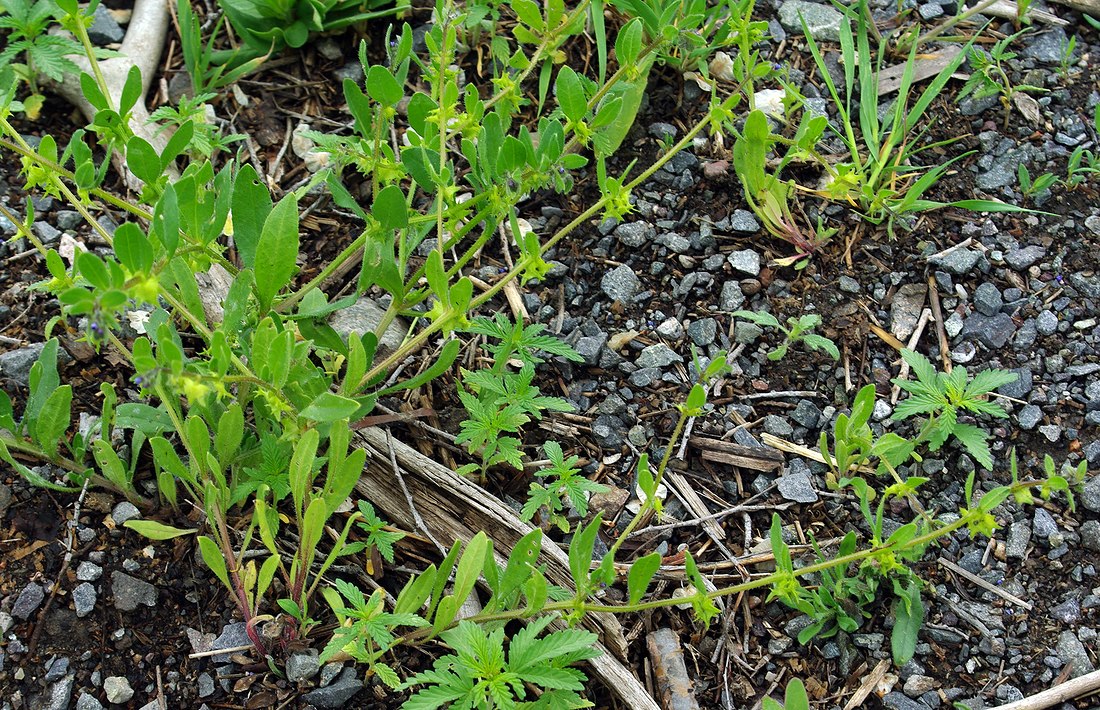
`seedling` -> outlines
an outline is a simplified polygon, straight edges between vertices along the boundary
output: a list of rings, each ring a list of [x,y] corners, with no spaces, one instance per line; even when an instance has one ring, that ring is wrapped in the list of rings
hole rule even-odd
[[[833,341],[823,336],[810,332],[821,324],[821,317],[816,314],[805,314],[787,319],[787,326],[782,325],[779,320],[769,313],[738,310],[733,315],[766,327],[772,327],[782,331],[785,340],[767,354],[768,359],[776,361],[785,357],[790,347],[799,342],[803,343],[812,351],[822,350],[835,360],[839,360],[840,352]]]

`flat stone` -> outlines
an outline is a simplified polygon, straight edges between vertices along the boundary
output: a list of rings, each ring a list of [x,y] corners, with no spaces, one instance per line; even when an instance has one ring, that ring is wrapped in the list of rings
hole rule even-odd
[[[200,674],[197,680],[197,690],[199,698],[207,698],[214,694],[215,690],[215,682],[213,677],[208,673],[205,672]]]
[[[719,298],[719,309],[723,311],[730,312],[741,309],[745,303],[746,299],[738,281],[730,280],[723,283]]]
[[[673,317],[669,317],[656,327],[657,334],[664,338],[672,340],[678,340],[684,336],[684,330],[680,321]]]
[[[47,689],[45,694],[35,706],[38,710],[67,710],[70,704],[72,691],[75,678],[74,674],[69,674],[51,683]]]
[[[1047,250],[1041,246],[1029,245],[1028,247],[1012,249],[1006,253],[1004,258],[1009,267],[1017,271],[1023,271],[1037,262],[1041,259],[1046,256]]]
[[[647,347],[642,350],[635,363],[640,368],[659,368],[666,367],[674,363],[679,363],[683,362],[683,357],[678,354],[666,345],[662,343],[658,343]]]
[[[805,472],[792,472],[780,477],[777,482],[777,487],[781,495],[787,500],[802,503],[811,503],[817,501],[818,497],[809,474]]]
[[[638,248],[644,246],[647,242],[655,233],[655,229],[650,225],[644,222],[633,222],[619,225],[614,231],[615,237],[626,246],[633,248]]]
[[[1078,499],[1086,509],[1095,512],[1100,512],[1100,476],[1093,476],[1087,480]]]
[[[369,332],[374,333],[381,322],[385,310],[368,296],[362,296],[354,304],[333,313],[329,318],[328,324],[346,341],[353,332],[360,336]],[[377,355],[384,357],[393,353],[401,346],[408,331],[408,324],[398,316],[388,326],[378,342]]]
[[[213,640],[208,650],[217,650],[241,647],[252,643],[247,633],[247,624],[243,622],[236,622],[225,625],[218,637]],[[225,663],[229,661],[230,652],[212,656],[211,661],[216,664]]]
[[[12,616],[16,618],[26,620],[36,611],[45,599],[45,592],[42,586],[37,583],[33,582],[23,588],[12,607],[11,612]]]
[[[940,682],[936,679],[926,675],[914,674],[905,680],[903,687],[903,692],[908,696],[912,698],[918,697],[924,693],[934,690],[940,686]]]
[[[813,429],[817,427],[823,413],[814,403],[805,399],[798,401],[795,408],[790,414],[791,419],[800,425],[809,429]]]
[[[990,283],[984,282],[978,286],[973,295],[973,303],[978,312],[988,316],[994,316],[999,313],[1004,304],[1003,298],[997,287]]]
[[[1089,657],[1087,650],[1084,645],[1072,631],[1066,630],[1060,634],[1055,650],[1059,658],[1067,665],[1071,666],[1070,678],[1076,678],[1093,671],[1094,667]]]
[[[692,340],[696,346],[703,347],[707,346],[714,342],[717,335],[717,321],[713,318],[708,317],[694,321],[688,326],[687,331],[688,335]]]
[[[1024,38],[1025,45],[1020,52],[1021,56],[1049,64],[1059,64],[1062,60],[1068,40],[1064,30],[1059,27],[1050,27],[1041,32],[1028,35]]]
[[[104,707],[95,696],[81,691],[75,706],[76,710],[104,710]]]
[[[1085,549],[1096,552],[1100,552],[1100,521],[1094,520],[1088,520],[1082,524],[1078,531],[1081,539],[1081,544]]]
[[[102,567],[90,561],[85,560],[80,563],[76,572],[76,576],[79,581],[89,582],[98,580],[102,575],[103,571]]]
[[[1010,558],[1023,559],[1026,554],[1027,548],[1030,541],[1031,531],[1031,526],[1025,521],[1018,521],[1013,523],[1009,526],[1006,544],[1006,556]]]
[[[758,276],[761,269],[761,255],[755,251],[749,249],[731,252],[727,257],[727,261],[735,271],[754,276]]]
[[[134,697],[134,692],[127,678],[122,676],[110,676],[104,679],[103,688],[109,703],[114,704],[121,704],[127,702]]]
[[[898,290],[891,305],[891,332],[901,341],[907,341],[915,329],[926,297],[927,287],[923,284],[904,284]]]
[[[96,7],[92,23],[87,30],[90,41],[99,46],[122,42],[125,33],[106,7],[101,4]]]
[[[141,514],[137,507],[128,501],[120,501],[114,508],[112,512],[112,517],[114,521],[120,525],[127,521],[141,518]]]
[[[597,335],[581,337],[573,347],[582,358],[584,363],[588,365],[596,365],[599,361],[608,340],[607,334],[602,332]]]
[[[999,313],[993,316],[989,316],[973,313],[964,319],[963,329],[960,335],[965,338],[973,338],[989,348],[998,349],[1004,347],[1017,329],[1010,316],[1004,313]]]
[[[287,659],[285,671],[286,671],[287,680],[292,683],[297,683],[309,680],[318,674],[320,668],[320,663],[318,659],[318,654],[316,650],[310,649],[309,651],[294,653]]]
[[[843,15],[831,7],[801,0],[785,0],[779,8],[778,13],[781,24],[787,30],[795,34],[803,34],[803,21],[805,21],[806,29],[814,39],[835,42],[839,41],[839,34]]]
[[[68,674],[70,663],[69,658],[65,657],[55,658],[50,664],[44,678],[47,683],[53,683],[61,679]]]
[[[1033,532],[1037,537],[1043,540],[1047,539],[1052,535],[1059,532],[1058,526],[1052,515],[1043,508],[1036,508],[1034,514],[1032,526]]]
[[[94,608],[97,598],[97,593],[95,587],[89,582],[83,582],[73,589],[72,596],[75,610],[77,618],[82,618],[88,615]]]
[[[927,710],[927,706],[922,703],[907,697],[903,692],[893,691],[882,697],[882,706],[891,710]]]
[[[114,599],[114,604],[117,609],[124,612],[134,611],[140,605],[151,607],[156,605],[158,594],[157,588],[151,584],[116,570],[112,574],[112,592]]]
[[[9,379],[23,387],[27,387],[29,383],[29,373],[32,366],[38,359],[44,347],[44,343],[35,343],[28,346],[0,353],[0,377]]]
[[[1023,407],[1017,414],[1017,420],[1022,429],[1030,431],[1034,429],[1042,419],[1042,410],[1037,405],[1029,404]]]
[[[612,449],[617,449],[622,445],[624,429],[623,422],[617,417],[610,415],[604,414],[597,417],[591,424],[591,431],[596,440],[603,448]]]
[[[357,693],[363,688],[363,683],[358,679],[356,671],[351,668],[344,668],[331,684],[314,690],[302,696],[302,700],[319,708],[341,708]]]
[[[729,217],[730,228],[735,231],[745,233],[757,233],[761,228],[753,213],[742,209],[737,209]]]
[[[1072,597],[1049,609],[1049,613],[1052,618],[1065,624],[1070,625],[1076,624],[1081,619],[1081,607],[1079,602]]]
[[[627,303],[641,290],[641,283],[635,272],[628,266],[623,264],[606,273],[601,280],[601,289],[612,300]]]
[[[960,248],[952,251],[932,261],[932,263],[939,265],[944,270],[956,276],[967,274],[976,265],[979,260],[981,255],[977,252],[966,248]]]

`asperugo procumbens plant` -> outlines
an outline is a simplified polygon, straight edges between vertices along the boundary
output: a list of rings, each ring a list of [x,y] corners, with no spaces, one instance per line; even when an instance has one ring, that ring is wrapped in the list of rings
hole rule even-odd
[[[357,135],[338,139],[330,165],[292,193],[274,194],[251,166],[207,158],[201,130],[183,115],[164,117],[178,126],[163,150],[132,134],[128,119],[140,96],[140,76],[133,70],[117,97],[108,89],[87,36],[88,11],[73,0],[59,0],[57,22],[72,31],[93,69],[79,82],[97,114],[63,146],[48,135],[33,149],[8,121],[24,88],[15,82],[0,85],[0,145],[20,157],[27,189],[43,191],[77,209],[104,248],[79,249],[69,262],[35,238],[32,211],[23,218],[4,212],[42,256],[50,275],[39,287],[57,296],[63,314],[49,324],[98,348],[109,347],[131,363],[138,401],[120,402],[107,384],[98,425],[74,431],[72,390],[56,372],[58,340],[49,338],[32,376],[28,403],[18,415],[5,396],[0,403],[0,455],[31,483],[74,491],[87,484],[111,487],[151,514],[130,526],[155,539],[200,532],[200,554],[235,600],[259,653],[266,655],[310,630],[318,581],[337,556],[367,551],[348,544],[359,514],[334,522],[362,459],[349,449],[348,424],[371,411],[377,399],[418,387],[451,368],[461,344],[447,335],[466,327],[473,312],[511,281],[542,277],[548,269],[544,253],[594,217],[630,211],[630,193],[708,127],[730,121],[741,95],[713,95],[711,110],[654,162],[634,175],[611,176],[603,166],[634,120],[638,108],[622,87],[639,81],[653,55],[672,56],[682,33],[722,25],[709,10],[683,16],[679,3],[642,5],[614,39],[618,70],[598,83],[553,62],[563,41],[583,31],[590,4],[567,10],[562,3],[511,3],[518,19],[508,61],[494,68],[496,93],[484,98],[454,70],[466,8],[438,2],[425,56],[414,56],[411,28],[399,29],[384,64],[364,64],[366,91],[347,81],[344,87]],[[296,283],[300,203],[322,187],[365,223],[361,236],[306,284]],[[552,236],[520,231],[517,204],[537,188],[568,189],[573,171],[587,164],[586,146],[600,159],[601,196]],[[512,228],[515,265],[477,297],[463,271],[503,224]],[[328,317],[374,287],[393,298],[377,331],[343,339],[327,323]],[[113,153],[144,183],[137,203],[102,189]],[[398,314],[419,315],[421,327],[390,355],[375,358],[378,338]],[[355,294],[332,301],[319,286],[353,260],[362,260]],[[192,503],[207,513],[201,531],[154,520],[158,503],[164,514]],[[344,159],[370,175],[369,198],[361,206],[338,179]],[[439,354],[410,378],[386,379],[399,364],[442,335]],[[227,272],[230,286],[218,303],[204,303],[196,275],[215,267]],[[535,76],[544,96],[555,98],[536,121],[520,121],[519,109]],[[256,626],[282,610],[282,633],[259,634]],[[109,232],[95,217],[110,208],[120,226]],[[396,106],[408,98],[408,126],[395,126]],[[527,374],[521,368],[506,396],[521,393]],[[339,531],[335,540],[320,540],[326,525]],[[526,389],[527,404],[550,406]],[[140,465],[151,454],[152,480]],[[27,458],[51,465],[32,470]]]

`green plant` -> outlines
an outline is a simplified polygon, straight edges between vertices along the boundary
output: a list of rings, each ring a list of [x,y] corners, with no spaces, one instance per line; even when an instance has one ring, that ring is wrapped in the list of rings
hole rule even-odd
[[[1045,173],[1038,176],[1032,181],[1029,171],[1023,163],[1020,163],[1017,170],[1020,187],[1023,195],[1033,198],[1050,189],[1053,185],[1057,183],[1058,179],[1053,173]]]
[[[1030,30],[1025,29],[996,42],[988,53],[980,47],[972,46],[968,48],[968,57],[972,70],[970,77],[958,94],[956,100],[960,101],[969,96],[976,100],[998,95],[1005,111],[1005,125],[1006,127],[1013,105],[1026,114],[1033,113],[1033,118],[1038,119],[1038,107],[1027,93],[1044,92],[1044,88],[1025,84],[1013,85],[1004,63],[1016,58],[1016,53],[1009,50],[1009,46],[1019,37]]]
[[[500,313],[493,319],[478,317],[470,326],[470,331],[489,338],[499,339],[499,343],[485,345],[494,357],[492,369],[474,371],[462,370],[463,388],[457,393],[468,414],[455,441],[480,458],[480,464],[472,463],[460,468],[458,472],[465,475],[478,471],[480,480],[485,481],[489,469],[505,462],[517,469],[522,467],[520,440],[515,435],[531,418],[540,419],[544,411],[572,411],[572,406],[562,398],[542,395],[534,381],[535,364],[541,361],[535,353],[539,350],[575,361],[582,359],[573,349],[558,339],[540,334],[543,327],[537,324],[526,326],[519,322],[512,324]],[[518,371],[511,370],[508,363],[515,357],[523,364]]]
[[[84,47],[70,38],[46,34],[46,28],[55,21],[56,4],[51,0],[3,0],[0,4],[0,29],[10,30],[5,39],[5,47],[0,53],[0,86],[13,86],[18,83],[26,84],[30,94],[11,106],[11,110],[24,112],[32,121],[38,117],[45,99],[39,88],[39,74],[44,75],[54,81],[61,81],[65,74],[76,73],[80,69],[67,55],[82,53]],[[85,12],[89,22],[97,2],[93,2]],[[11,72],[5,79],[4,70],[9,68]]]
[[[239,134],[222,135],[220,129],[211,121],[212,109],[208,102],[215,98],[214,93],[201,93],[191,97],[182,95],[176,107],[165,105],[158,108],[150,115],[150,122],[160,123],[163,130],[170,126],[178,129],[187,123],[191,125],[191,138],[185,149],[188,155],[196,159],[209,159],[219,152],[228,149],[233,142],[243,140],[246,136]]]
[[[826,352],[835,360],[839,360],[840,354],[835,344],[829,338],[810,332],[821,324],[821,317],[816,314],[805,314],[787,319],[787,326],[782,325],[771,313],[737,310],[732,315],[763,326],[776,328],[783,333],[785,340],[767,354],[768,359],[775,361],[784,358],[790,346],[802,342],[811,350],[820,350]]]
[[[810,710],[809,699],[803,682],[797,678],[793,678],[788,683],[785,690],[784,702],[781,704],[769,697],[765,697],[762,701],[762,710]]]
[[[892,381],[911,395],[899,403],[892,417],[896,422],[917,415],[928,415],[917,438],[921,441],[927,441],[931,451],[938,451],[949,438],[955,438],[978,463],[988,469],[992,469],[992,457],[987,441],[989,435],[976,426],[959,421],[959,414],[965,411],[1006,419],[1007,414],[1001,406],[989,401],[984,397],[999,387],[1015,381],[1018,377],[1017,373],[1001,370],[983,370],[970,379],[964,367],[956,367],[949,373],[937,372],[931,362],[921,354],[905,349],[901,355],[917,377],[916,381],[896,378]]]
[[[405,537],[405,533],[390,529],[389,523],[378,516],[373,506],[368,501],[359,501],[358,510],[361,517],[357,524],[359,529],[367,534],[366,539],[360,542],[350,543],[346,546],[343,554],[350,554],[363,550],[368,550],[367,570],[369,574],[373,572],[373,563],[371,559],[375,550],[387,563],[393,563],[395,558],[394,545]]]
[[[1100,174],[1100,159],[1093,150],[1089,150],[1082,146],[1077,146],[1070,155],[1067,166],[1067,177],[1065,183],[1067,187],[1073,188],[1083,184],[1089,175]],[[1100,132],[1100,104],[1094,107],[1093,116],[1093,127]]]
[[[875,56],[871,54],[869,10],[864,0],[844,10],[839,33],[844,77],[843,98],[830,73],[823,54],[810,32],[806,31],[806,40],[819,72],[836,107],[839,125],[829,127],[843,142],[848,153],[847,159],[834,165],[825,159],[817,162],[826,173],[826,186],[817,194],[856,206],[864,219],[873,224],[886,224],[890,235],[897,220],[913,213],[950,206],[977,211],[1021,211],[1019,207],[989,200],[966,200],[944,203],[922,199],[925,194],[963,154],[930,168],[913,164],[917,155],[954,141],[919,145],[923,132],[917,125],[965,58],[965,50],[946,64],[912,103],[917,42],[910,47],[896,98],[881,118],[878,109],[878,81],[890,42],[883,39]]]
[[[836,230],[824,228],[820,220],[816,230],[810,228],[808,235],[792,213],[789,202],[795,187],[792,182],[779,180],[779,174],[796,156],[810,154],[825,129],[826,118],[804,115],[797,134],[777,168],[772,172],[768,167],[768,156],[774,144],[780,142],[779,137],[772,134],[763,111],[755,110],[749,114],[741,134],[733,147],[734,168],[742,184],[747,202],[752,210],[760,219],[769,233],[793,245],[797,252],[792,256],[777,260],[782,265],[796,264],[796,268],[804,268],[817,248],[834,234]]]
[[[439,638],[454,651],[435,660],[432,670],[417,673],[406,680],[402,688],[427,686],[416,691],[403,706],[407,710],[426,710],[443,706],[476,708],[503,707],[530,708],[581,708],[594,706],[579,695],[586,675],[570,665],[599,654],[592,646],[598,638],[592,632],[574,629],[563,629],[539,636],[553,620],[553,616],[544,616],[529,622],[505,644],[505,631],[502,627],[488,632],[484,626],[470,621],[460,621],[456,627],[442,633]],[[524,701],[530,694],[527,684],[538,686],[537,701]]]
[[[520,517],[526,521],[531,521],[545,509],[551,524],[556,525],[563,533],[569,533],[571,526],[563,512],[566,508],[567,501],[582,519],[588,513],[588,495],[607,492],[609,488],[585,478],[576,466],[580,459],[574,455],[566,459],[558,442],[548,441],[542,447],[550,463],[550,467],[535,472],[536,476],[545,480],[547,485],[535,482],[530,483],[527,501],[521,510]]]
[[[194,12],[189,0],[176,0],[177,16],[179,23],[180,45],[185,67],[191,79],[192,90],[196,97],[226,87],[260,68],[269,55],[267,53],[249,58],[247,52],[237,49],[222,53],[215,49],[216,40],[223,28],[226,15],[219,17],[212,30],[209,40],[204,44],[202,38],[202,24]]]
[[[303,46],[311,33],[339,31],[352,25],[391,15],[401,15],[409,9],[408,2],[399,2],[393,7],[386,8],[389,0],[370,0],[364,3],[353,0],[304,0],[298,3],[287,0],[221,0],[219,4],[239,38],[245,43],[247,50],[241,50],[236,59],[248,61],[256,57],[262,57],[286,47],[297,48]]]

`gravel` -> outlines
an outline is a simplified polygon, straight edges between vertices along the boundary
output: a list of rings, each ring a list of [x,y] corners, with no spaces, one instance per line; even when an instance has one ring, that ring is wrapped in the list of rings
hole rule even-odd
[[[641,290],[641,282],[633,270],[625,263],[607,272],[601,280],[601,290],[613,301],[628,302]]]
[[[352,668],[344,668],[336,678],[330,684],[309,692],[302,696],[302,700],[319,708],[341,708],[357,693],[363,688],[363,683],[358,679],[356,671]]]
[[[141,514],[137,507],[128,501],[122,501],[115,506],[112,512],[112,517],[115,522],[120,525],[130,520],[141,519]]]
[[[29,384],[29,374],[31,367],[38,359],[44,347],[44,343],[36,343],[29,346],[8,351],[0,354],[0,376],[11,380],[20,386],[26,388]]]
[[[778,479],[777,487],[781,495],[787,500],[799,503],[811,503],[818,500],[818,496],[814,488],[811,478],[807,472],[790,472]]]
[[[128,612],[134,611],[141,605],[152,607],[156,605],[158,594],[156,587],[146,582],[116,570],[111,574],[112,584],[112,591],[115,606],[119,611]]]
[[[311,649],[307,651],[295,653],[290,656],[287,661],[285,670],[288,682],[297,683],[309,680],[316,676],[320,669],[320,664],[316,650]]]
[[[1089,657],[1086,647],[1072,631],[1066,630],[1060,633],[1056,647],[1056,653],[1064,664],[1071,666],[1069,677],[1076,678],[1093,671],[1094,667]]]
[[[683,357],[666,345],[662,343],[658,343],[647,347],[642,350],[635,363],[640,368],[663,368],[676,363],[681,363],[684,361]]]
[[[36,611],[45,599],[45,591],[42,586],[37,583],[33,582],[23,588],[11,609],[12,616],[18,619],[26,620]]]
[[[72,595],[75,610],[78,618],[82,618],[88,615],[94,608],[97,598],[97,593],[95,588],[90,582],[83,582],[74,588]]]
[[[104,5],[97,5],[93,18],[92,24],[88,27],[87,32],[92,43],[100,46],[122,42],[125,32]]]
[[[752,276],[758,276],[761,268],[761,258],[760,254],[753,250],[749,249],[732,251],[727,257],[727,261],[734,270],[734,271]]]
[[[803,21],[808,32],[814,39],[835,42],[839,41],[839,37],[842,15],[830,6],[798,0],[785,0],[778,9],[779,18],[782,25],[786,30],[795,34],[803,34]]]
[[[131,687],[128,678],[121,676],[110,676],[104,679],[103,688],[108,702],[112,704],[119,704],[126,703],[134,697],[134,691]]]

